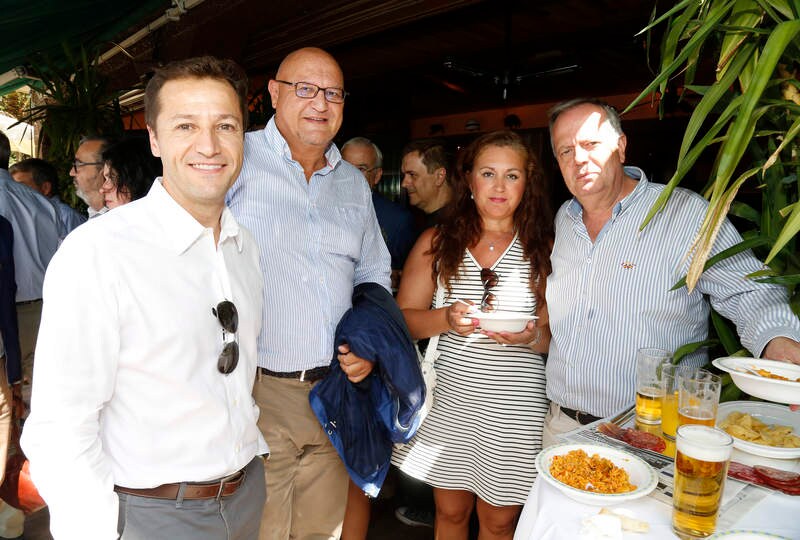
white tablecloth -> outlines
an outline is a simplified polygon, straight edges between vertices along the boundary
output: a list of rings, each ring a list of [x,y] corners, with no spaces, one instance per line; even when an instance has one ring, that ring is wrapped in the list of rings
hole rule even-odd
[[[558,490],[540,479],[536,479],[522,512],[513,540],[577,540],[581,538],[582,520],[597,514],[601,507],[579,503],[569,498]],[[773,492],[735,522],[732,529],[749,529],[773,533],[792,539],[800,539],[800,498]],[[613,510],[624,509],[630,512],[632,517],[649,522],[650,532],[646,534],[623,532],[624,540],[665,539],[673,540],[678,537],[671,530],[671,506],[648,496],[641,499],[614,506]]]

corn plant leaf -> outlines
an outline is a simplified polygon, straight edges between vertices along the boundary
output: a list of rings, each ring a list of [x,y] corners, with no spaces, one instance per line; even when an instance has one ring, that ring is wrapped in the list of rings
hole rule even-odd
[[[780,23],[783,19],[780,15],[770,4],[770,3],[764,0],[755,0],[758,4],[770,18],[776,23]]]
[[[676,349],[673,354],[672,363],[674,364],[678,364],[682,358],[697,351],[702,348],[709,348],[718,345],[720,342],[716,339],[707,339],[707,340],[686,344]]]
[[[798,12],[796,0],[791,1],[789,0],[765,0],[758,2],[763,5],[766,4],[779,13],[787,19],[797,18],[800,14]]]
[[[787,274],[783,275],[767,276],[764,277],[754,278],[754,280],[760,283],[767,283],[779,285],[786,287],[792,287],[800,285],[800,274]]]
[[[679,153],[679,163],[685,156],[693,142],[695,137],[702,127],[706,119],[723,96],[727,95],[731,86],[756,49],[755,43],[749,43],[744,45],[731,63],[728,69],[718,83],[709,87],[695,108],[686,129]]]
[[[726,382],[723,377],[723,380],[721,381],[722,387],[720,394],[720,402],[736,401],[740,399],[743,392],[730,380]],[[729,380],[731,375],[726,374]]]
[[[691,254],[691,260],[686,279],[686,284],[689,292],[693,291],[702,274],[704,265],[712,249],[720,228],[725,219],[729,209],[740,187],[745,181],[759,172],[761,167],[755,167],[742,174],[716,203],[710,203],[704,222],[708,225],[701,228],[701,233],[690,249],[687,255]]]
[[[761,213],[751,206],[747,204],[738,201],[734,201],[731,205],[729,215],[737,217],[748,221],[757,225],[760,224],[761,218]]]
[[[755,127],[754,111],[762,96],[764,89],[770,81],[778,62],[787,46],[795,37],[800,30],[800,19],[779,23],[770,35],[764,46],[750,85],[744,94],[742,106],[734,121],[727,140],[723,144],[723,149],[717,174],[715,194],[721,194],[739,163]]]
[[[800,204],[795,204],[793,209],[783,228],[779,234],[772,248],[765,261],[768,265],[800,230]]]
[[[704,264],[704,271],[710,268],[717,263],[721,261],[744,251],[758,247],[765,247],[770,245],[771,239],[761,236],[754,236],[724,250],[707,259]],[[683,276],[676,284],[672,286],[670,290],[676,290],[686,286],[686,276]]]
[[[711,318],[713,327],[727,355],[732,355],[742,349],[742,348],[735,330],[731,328],[731,324],[714,310],[712,308],[711,313]]]
[[[728,13],[737,0],[729,0],[716,5],[710,9],[703,23],[689,40],[681,51],[673,61],[667,66],[662,68],[662,70],[656,77],[624,110],[623,114],[627,112],[656,89],[674,73],[679,68],[683,65],[686,60],[695,50],[702,46],[706,39],[716,31],[716,26]]]
[[[695,0],[683,0],[662,15],[648,24],[647,26],[635,35],[638,36],[650,30],[662,22],[673,16],[675,14],[686,8],[699,3]]]
[[[800,116],[798,116],[790,128],[786,132],[780,145],[767,160],[762,168],[765,170],[771,167],[777,160],[781,151],[783,151],[794,139],[800,131]]]
[[[721,81],[728,69],[731,59],[736,57],[736,51],[745,43],[750,33],[754,31],[762,17],[762,12],[755,0],[737,0],[726,25],[718,25],[718,31],[725,33],[722,42],[717,69],[717,80]]]
[[[673,61],[680,41],[689,23],[699,7],[699,4],[688,5],[686,10],[673,20],[669,26],[669,30],[662,43],[661,60],[661,66],[670,65]],[[659,89],[662,94],[665,92],[668,81],[668,79],[664,79],[659,86]],[[696,53],[700,52],[697,48]]]

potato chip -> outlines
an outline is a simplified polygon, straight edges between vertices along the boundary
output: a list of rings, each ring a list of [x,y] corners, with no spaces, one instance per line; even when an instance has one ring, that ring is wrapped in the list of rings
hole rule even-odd
[[[800,448],[800,437],[794,434],[792,427],[781,425],[769,425],[750,415],[735,411],[730,413],[720,424],[720,427],[733,436],[741,440],[773,447],[792,448]]]

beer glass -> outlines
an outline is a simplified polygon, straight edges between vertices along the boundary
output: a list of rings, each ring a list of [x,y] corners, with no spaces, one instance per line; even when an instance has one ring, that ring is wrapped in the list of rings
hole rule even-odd
[[[674,532],[681,538],[704,538],[714,533],[733,443],[733,437],[721,430],[702,425],[682,425],[677,429],[674,478],[672,523]]]
[[[680,374],[690,375],[701,370],[693,367],[669,364],[662,368],[661,378],[663,393],[661,412],[662,419],[661,426],[662,433],[665,438],[674,441],[678,424],[678,397],[679,391],[678,378]]]
[[[699,424],[714,427],[721,390],[721,377],[706,370],[699,369],[689,373],[679,373],[678,380],[679,389],[678,394],[678,425],[693,424]]]
[[[642,348],[637,351],[636,362],[636,419],[640,422],[646,424],[659,424],[661,420],[661,405],[663,393],[660,380],[662,366],[671,362],[671,353],[667,350],[655,348]]]

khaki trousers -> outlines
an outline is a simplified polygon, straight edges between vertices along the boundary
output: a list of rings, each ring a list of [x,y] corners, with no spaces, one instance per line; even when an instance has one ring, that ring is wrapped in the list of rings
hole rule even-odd
[[[558,435],[568,432],[581,427],[581,424],[574,419],[562,413],[559,405],[551,402],[549,410],[546,416],[543,428],[542,444],[542,448],[546,448],[553,445],[563,442]]]
[[[339,538],[344,517],[348,488],[348,475],[341,460],[312,411],[308,399],[309,393],[314,384],[297,380],[260,375],[254,385],[254,398],[260,409],[258,425],[270,448],[270,456],[265,466],[267,497],[260,529],[260,540],[326,540]]]
[[[26,404],[30,405],[30,388],[32,380],[34,353],[40,324],[42,309],[42,301],[38,300],[29,303],[17,304],[16,309],[18,319],[19,335],[21,354],[23,389]]]

